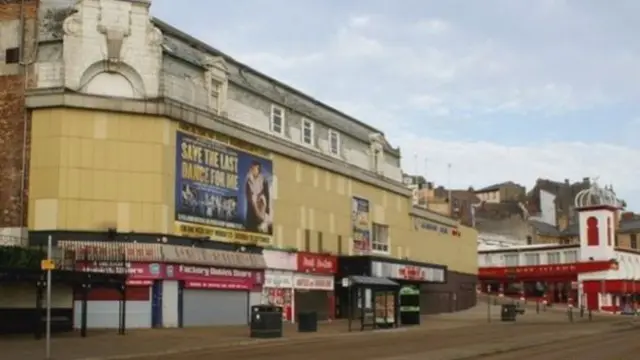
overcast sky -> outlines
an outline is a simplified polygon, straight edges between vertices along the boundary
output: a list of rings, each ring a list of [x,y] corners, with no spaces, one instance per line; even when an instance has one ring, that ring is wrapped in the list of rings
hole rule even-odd
[[[381,129],[394,146],[401,146],[404,171],[421,174],[438,184],[447,185],[447,164],[451,162],[451,185],[459,188],[480,187],[512,179],[530,188],[538,177],[557,180],[599,177],[601,183],[612,183],[617,192],[628,201],[631,209],[640,210],[640,20],[640,0],[480,0],[240,0],[232,1],[188,0],[189,6],[176,6],[176,0],[153,0],[152,14],[247,64]]]

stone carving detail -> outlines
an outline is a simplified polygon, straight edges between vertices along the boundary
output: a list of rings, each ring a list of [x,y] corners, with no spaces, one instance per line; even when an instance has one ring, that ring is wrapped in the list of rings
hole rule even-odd
[[[107,58],[106,58],[108,66],[120,64],[121,58],[121,53],[124,40],[127,37],[131,34],[131,20],[132,22],[131,10],[124,12],[125,16],[122,17],[123,11],[108,11],[106,7],[101,4],[98,20],[97,31],[104,35],[106,40]]]
[[[76,12],[67,17],[63,22],[63,26],[64,34],[70,36],[79,36],[81,31],[82,23],[82,19],[81,14],[77,11],[78,9],[76,6]]]
[[[147,36],[149,45],[154,46],[161,46],[163,43],[164,37],[161,31],[150,23],[147,29]]]

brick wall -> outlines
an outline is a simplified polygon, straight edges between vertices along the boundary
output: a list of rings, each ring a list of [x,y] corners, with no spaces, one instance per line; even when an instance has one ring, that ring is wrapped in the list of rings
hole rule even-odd
[[[25,91],[25,78],[22,74],[0,76],[0,211],[0,228],[15,227],[22,227],[26,220],[26,190],[22,193],[23,176],[23,145],[25,130],[25,111],[24,107]],[[15,21],[20,19],[21,9],[21,0],[0,0],[0,22]],[[37,13],[38,0],[25,0],[25,6],[26,28],[33,29]],[[31,48],[34,43],[33,38],[28,38],[24,41],[28,45],[24,55],[30,56]],[[32,37],[35,31],[28,31],[27,37]]]

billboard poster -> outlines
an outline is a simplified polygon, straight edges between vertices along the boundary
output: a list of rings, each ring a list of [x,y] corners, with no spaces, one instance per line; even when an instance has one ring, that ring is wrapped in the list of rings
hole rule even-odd
[[[370,209],[370,205],[369,201],[358,197],[352,197],[352,221],[353,253],[356,254],[368,252],[370,250],[371,240],[370,235],[371,237]]]
[[[236,242],[259,243],[270,243],[272,234],[273,205],[272,201],[273,167],[270,159],[242,150],[221,142],[178,130],[176,144],[175,215],[177,233],[187,236],[195,236]]]

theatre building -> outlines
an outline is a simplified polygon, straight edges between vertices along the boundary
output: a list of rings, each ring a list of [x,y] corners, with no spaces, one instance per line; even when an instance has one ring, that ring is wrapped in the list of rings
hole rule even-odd
[[[621,204],[610,190],[601,188],[594,184],[591,188],[581,192],[576,196],[575,205],[578,212],[579,230],[579,243],[568,245],[552,244],[520,246],[490,250],[479,251],[479,290],[500,295],[519,297],[525,299],[584,306],[589,309],[610,312],[628,311],[635,308],[640,288],[640,255],[637,251],[620,248],[617,243],[617,236]]]
[[[402,183],[401,154],[380,131],[254,69],[149,15],[154,1],[94,0],[62,0],[53,2],[25,2],[28,23],[41,31],[24,33],[24,44],[38,44],[38,54],[33,63],[11,76],[12,103],[25,105],[15,109],[15,132],[0,134],[0,153],[7,157],[1,170],[0,213],[0,230],[6,234],[29,234],[29,242],[41,244],[49,233],[61,241],[108,241],[106,230],[113,227],[119,235],[117,241],[162,246],[163,262],[131,260],[130,268],[154,281],[147,296],[144,289],[134,295],[154,306],[155,297],[175,302],[179,312],[162,312],[162,323],[187,325],[213,322],[213,317],[236,323],[245,316],[231,306],[246,306],[265,293],[291,302],[290,318],[299,310],[315,310],[324,318],[333,316],[330,278],[336,270],[334,259],[369,257],[367,277],[385,276],[419,284],[425,312],[456,311],[474,305],[477,276],[477,232],[456,220],[412,205],[412,191]],[[264,247],[298,254],[295,270],[286,259],[282,269],[268,268],[266,280],[262,268],[210,260],[204,251],[226,251],[258,256]],[[180,247],[195,247],[200,255],[184,260],[166,258]],[[223,305],[207,310],[202,305],[214,300]],[[293,272],[289,296],[285,279]],[[397,273],[407,267],[419,270],[409,270],[406,276]],[[141,264],[159,264],[143,271]],[[147,312],[149,304],[142,304],[140,313]],[[338,269],[333,281],[342,277]]]

